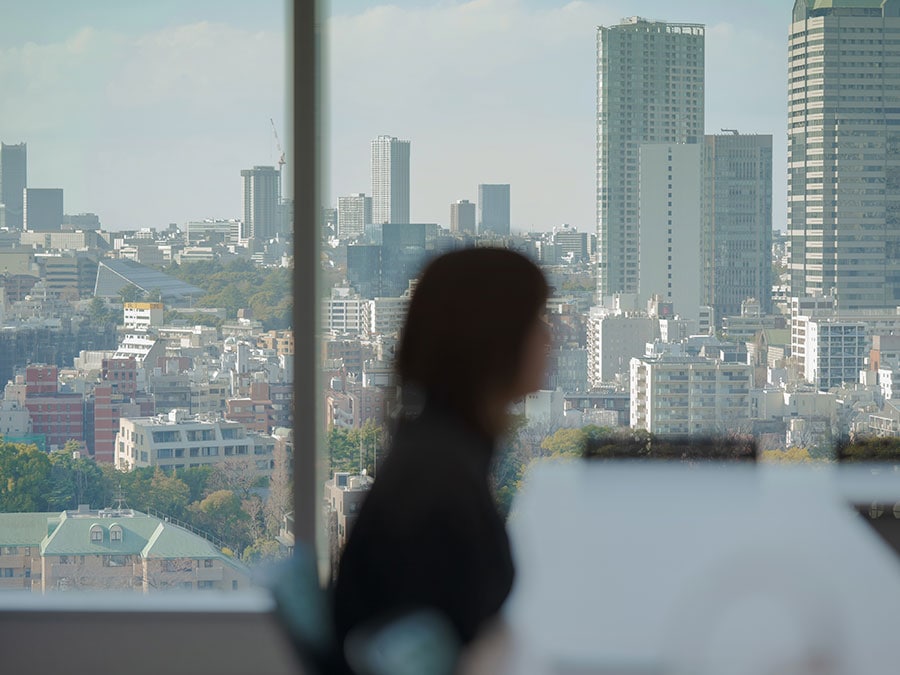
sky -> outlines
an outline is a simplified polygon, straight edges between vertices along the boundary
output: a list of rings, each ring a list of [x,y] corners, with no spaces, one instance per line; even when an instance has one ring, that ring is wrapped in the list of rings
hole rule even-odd
[[[326,86],[324,201],[333,205],[339,195],[369,191],[369,142],[385,133],[411,141],[411,220],[447,224],[452,200],[475,200],[477,183],[510,183],[513,228],[546,230],[563,223],[593,231],[595,179],[595,29],[635,14],[654,19],[706,23],[706,129],[736,128],[745,133],[773,133],[775,145],[774,226],[783,227],[785,216],[786,42],[791,0],[734,3],[717,0],[684,0],[676,4],[654,0],[440,0],[435,2],[334,0],[325,8],[324,79]],[[166,225],[196,218],[241,218],[241,169],[278,160],[271,117],[286,148],[290,139],[290,115],[286,109],[285,14],[283,0],[160,0],[144,3],[109,0],[37,0],[3,12],[0,39],[0,141],[29,143],[29,186],[64,188],[66,213],[96,212],[110,229]]]

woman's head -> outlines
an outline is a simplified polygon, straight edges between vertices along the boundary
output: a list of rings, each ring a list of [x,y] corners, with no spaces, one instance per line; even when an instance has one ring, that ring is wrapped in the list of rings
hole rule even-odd
[[[510,402],[539,387],[549,340],[546,324],[541,320],[549,290],[542,272],[524,256],[504,249],[476,248],[449,253],[437,258],[426,267],[415,289],[400,342],[397,367],[402,384],[422,390],[426,396],[451,406],[492,435],[501,431],[485,415],[485,408]]]

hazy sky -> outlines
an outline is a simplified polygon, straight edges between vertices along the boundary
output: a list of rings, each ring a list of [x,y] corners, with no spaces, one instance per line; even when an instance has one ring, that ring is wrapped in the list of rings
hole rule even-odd
[[[479,182],[510,182],[514,227],[546,229],[564,222],[589,230],[594,226],[595,27],[635,14],[656,19],[707,24],[706,131],[724,127],[775,135],[775,226],[783,226],[785,209],[786,37],[792,2],[785,0],[736,3],[707,0],[660,1],[446,0],[437,2],[333,0],[327,22],[326,71],[328,94],[326,198],[369,190],[369,140],[382,133],[412,140],[412,220],[447,224],[451,200],[473,199]],[[96,211],[108,228],[158,226],[204,217],[240,217],[240,169],[278,159],[269,118],[274,118],[283,142],[290,136],[285,111],[284,14],[282,0],[156,0],[152,2],[37,0],[3,12],[0,37],[0,140],[29,143],[29,184],[35,187],[65,187],[66,212]]]

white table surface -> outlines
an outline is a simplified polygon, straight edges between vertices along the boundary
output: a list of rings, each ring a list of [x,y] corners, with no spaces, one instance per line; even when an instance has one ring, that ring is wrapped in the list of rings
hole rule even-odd
[[[498,624],[468,654],[462,672],[572,675],[698,673],[900,673],[900,563],[895,555],[847,504],[900,502],[900,473],[843,467],[723,467],[571,461],[536,465],[516,499],[509,527],[517,569],[516,583]]]

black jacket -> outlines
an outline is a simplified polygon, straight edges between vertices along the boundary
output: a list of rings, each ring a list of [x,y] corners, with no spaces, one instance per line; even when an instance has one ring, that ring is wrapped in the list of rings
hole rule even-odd
[[[431,404],[417,419],[400,422],[390,451],[364,503],[343,553],[334,592],[336,633],[341,642],[353,626],[405,609],[432,608],[442,612],[454,625],[463,643],[470,642],[484,622],[499,611],[511,588],[514,572],[505,525],[497,510],[489,488],[488,480],[494,442],[476,431],[451,412]]]

